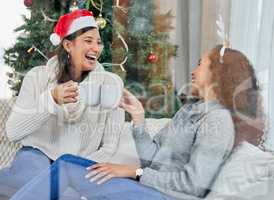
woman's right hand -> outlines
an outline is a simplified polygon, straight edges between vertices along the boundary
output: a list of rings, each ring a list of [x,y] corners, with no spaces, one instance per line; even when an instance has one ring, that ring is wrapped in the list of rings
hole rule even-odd
[[[65,83],[57,85],[51,92],[53,98],[56,103],[60,105],[62,104],[69,103],[73,103],[77,102],[77,97],[79,94],[77,83],[71,80]]]
[[[120,106],[124,109],[129,113],[131,114],[132,120],[135,125],[142,124],[144,121],[145,117],[144,112],[145,114],[144,109],[140,101],[131,93],[128,90],[124,89],[123,94],[121,101]]]

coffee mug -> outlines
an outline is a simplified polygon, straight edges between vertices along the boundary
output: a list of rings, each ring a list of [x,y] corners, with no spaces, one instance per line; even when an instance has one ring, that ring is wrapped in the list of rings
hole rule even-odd
[[[121,86],[117,85],[113,85],[105,84],[101,86],[101,99],[100,97],[101,106],[104,108],[110,109],[118,107],[119,105],[120,100],[122,96],[122,90]]]
[[[101,84],[94,82],[89,82],[81,84],[79,86],[80,100],[86,104],[86,105],[91,106],[96,106],[100,104],[101,86]]]
[[[122,80],[118,75],[111,73],[107,72],[104,76],[108,76],[108,82],[105,82],[101,87],[101,91],[100,102],[102,107],[108,109],[112,109],[118,107],[122,96],[123,90],[124,85]]]
[[[86,105],[91,106],[96,106],[100,105],[104,108],[108,109],[112,109],[118,107],[122,96],[123,90],[124,85],[122,79],[117,75],[113,73],[107,72],[100,72],[93,75],[94,80],[90,82],[84,82],[79,84],[80,101],[84,102]],[[103,77],[103,81],[101,83],[100,78],[97,77]]]

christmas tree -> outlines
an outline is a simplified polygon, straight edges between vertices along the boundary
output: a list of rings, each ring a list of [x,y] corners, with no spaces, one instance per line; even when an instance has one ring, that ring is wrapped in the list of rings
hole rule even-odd
[[[15,95],[17,95],[20,89],[22,79],[27,71],[33,67],[45,64],[50,57],[54,55],[56,49],[50,42],[49,37],[53,30],[54,26],[61,15],[68,12],[76,6],[79,8],[93,7],[89,2],[91,1],[81,0],[76,1],[58,0],[49,0],[45,1],[37,0],[24,0],[24,3],[31,13],[31,17],[23,16],[24,24],[16,29],[14,30],[21,33],[13,47],[5,50],[4,57],[5,63],[11,67],[14,71],[14,73],[7,73],[10,78],[9,82]],[[112,29],[110,26],[106,26],[101,32],[102,37],[104,44],[104,50],[100,58],[99,62],[111,62],[111,53]],[[112,12],[112,0],[105,0],[106,4],[104,8],[106,19],[111,22]],[[93,9],[93,11],[97,16],[99,10]]]
[[[101,37],[104,45],[104,49],[99,61],[103,64],[106,69],[118,74],[125,80],[126,86],[138,96],[146,108],[148,117],[170,117],[177,109],[174,105],[175,101],[174,92],[168,67],[168,60],[176,54],[176,46],[168,42],[168,34],[172,27],[170,26],[172,17],[171,12],[160,14],[158,9],[154,4],[153,0],[61,0],[49,0],[45,1],[37,0],[24,0],[25,4],[31,12],[31,18],[24,17],[24,24],[15,30],[21,32],[15,45],[5,51],[5,62],[14,69],[14,73],[9,74],[11,87],[16,91],[20,89],[22,74],[35,66],[45,64],[55,51],[54,47],[50,44],[49,37],[59,16],[70,11],[72,9],[81,8],[85,8],[92,11],[100,28]]]
[[[115,28],[115,32],[119,32],[125,39],[129,48],[128,51],[128,58],[125,67],[127,72],[126,77],[127,86],[139,97],[146,109],[146,117],[171,117],[178,108],[169,70],[168,62],[171,57],[176,55],[176,46],[171,44],[168,42],[170,29],[172,29],[171,24],[172,16],[170,11],[161,15],[153,0],[124,0],[120,1],[121,7],[114,6],[113,22]],[[117,41],[114,36],[115,47],[113,50],[113,60],[117,63],[121,58],[121,46],[119,49],[119,40]],[[126,9],[123,13],[122,8]]]
[[[23,74],[31,68],[38,65],[45,64],[47,60],[47,57],[53,50],[52,46],[47,38],[51,32],[55,19],[62,13],[63,13],[61,5],[53,8],[54,5],[47,2],[39,1],[25,0],[24,2],[27,8],[31,10],[31,16],[28,18],[27,16],[23,16],[24,24],[16,29],[15,30],[16,32],[20,32],[20,34],[15,45],[12,47],[6,50],[4,55],[5,63],[11,67],[15,73],[8,74],[10,77],[10,81],[11,89],[16,92],[17,95],[21,85],[21,79],[23,78]],[[47,17],[49,14],[51,18]]]

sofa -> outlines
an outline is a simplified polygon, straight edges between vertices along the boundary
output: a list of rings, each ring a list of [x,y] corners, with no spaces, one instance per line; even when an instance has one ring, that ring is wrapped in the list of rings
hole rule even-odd
[[[247,142],[243,142],[235,148],[229,159],[225,162],[215,180],[213,183],[210,191],[206,198],[208,200],[259,200],[270,200],[274,199],[274,154],[271,152],[267,152]],[[5,130],[5,123],[8,117],[15,99],[15,97],[7,100],[0,100],[0,169],[4,167],[8,167],[11,163],[17,151],[21,146],[20,144],[8,141]],[[130,123],[126,122],[124,125],[118,149],[112,160],[114,163],[129,164],[138,164],[139,162],[133,139],[131,135]],[[165,126],[170,119],[147,119],[146,121],[148,130],[152,137],[157,134],[158,130]],[[0,196],[0,200],[5,198]]]

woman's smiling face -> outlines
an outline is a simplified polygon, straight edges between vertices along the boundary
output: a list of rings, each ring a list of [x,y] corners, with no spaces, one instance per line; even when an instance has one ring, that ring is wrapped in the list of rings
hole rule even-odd
[[[71,41],[68,40],[64,41],[64,46],[70,56],[70,60],[72,65],[76,71],[80,71],[81,72],[94,70],[96,66],[96,62],[102,50],[102,45],[101,38],[99,32],[96,28],[94,28],[80,35],[73,40]]]
[[[210,67],[211,61],[209,57],[209,54],[205,54],[199,61],[198,65],[192,72],[192,94],[201,98],[203,98],[205,94],[206,89],[210,88],[212,83],[211,79],[212,73],[210,70]]]

